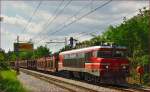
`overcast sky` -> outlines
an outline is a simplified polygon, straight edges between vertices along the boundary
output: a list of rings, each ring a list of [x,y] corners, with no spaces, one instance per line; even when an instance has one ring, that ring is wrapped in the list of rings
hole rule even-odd
[[[1,23],[2,43],[1,41],[2,47],[2,48],[6,50],[6,51],[11,50],[13,50],[13,44],[16,40],[17,35],[19,35],[21,41],[29,41],[29,39],[32,39],[35,48],[40,45],[45,45],[45,42],[50,40],[57,41],[64,41],[65,37],[69,38],[71,36],[79,40],[79,41],[83,41],[91,38],[92,36],[87,34],[91,33],[97,35],[102,33],[109,25],[117,25],[121,23],[124,16],[128,17],[126,18],[130,18],[138,13],[138,9],[145,7],[146,7],[148,8],[149,2],[148,0],[147,1],[143,0],[122,0],[124,1],[115,0],[111,2],[103,7],[90,14],[89,15],[84,17],[80,20],[66,27],[65,25],[66,25],[76,20],[85,14],[91,11],[109,1],[110,0],[71,0],[73,1],[67,0],[55,0],[49,1],[51,0],[39,1],[41,0],[33,1],[3,1],[5,0],[1,1],[1,15],[4,19]],[[47,46],[49,47],[52,52],[57,51],[65,45],[63,44],[48,44]],[[54,34],[52,34],[56,31],[59,31]],[[38,10],[35,12],[36,8]],[[32,20],[29,22],[30,18]]]

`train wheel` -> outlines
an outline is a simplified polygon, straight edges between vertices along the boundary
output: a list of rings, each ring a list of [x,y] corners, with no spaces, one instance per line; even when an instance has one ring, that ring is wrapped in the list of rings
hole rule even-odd
[[[98,79],[95,75],[94,77],[94,80],[95,84],[99,83]]]
[[[84,76],[84,80],[88,81],[87,73],[85,73]]]
[[[74,75],[72,71],[69,71],[69,76],[70,78],[74,78]]]
[[[92,82],[92,76],[90,75],[88,75],[88,81],[91,82]]]
[[[79,72],[80,79],[83,80],[84,80],[84,78],[85,76],[83,72]]]

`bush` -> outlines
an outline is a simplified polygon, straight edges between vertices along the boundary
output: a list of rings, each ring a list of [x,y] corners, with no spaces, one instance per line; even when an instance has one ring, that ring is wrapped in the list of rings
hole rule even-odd
[[[9,66],[7,62],[4,62],[0,61],[0,70],[8,70],[9,68]]]
[[[21,84],[17,79],[15,71],[10,70],[6,70],[4,71],[0,71],[0,90],[4,91],[5,92],[25,92],[25,90]]]
[[[150,74],[146,73],[145,73],[142,78],[144,83],[144,84],[148,84],[150,81]]]

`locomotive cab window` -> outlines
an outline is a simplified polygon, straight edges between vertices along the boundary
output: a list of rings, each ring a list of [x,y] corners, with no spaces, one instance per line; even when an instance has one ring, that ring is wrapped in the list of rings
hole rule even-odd
[[[114,55],[112,56],[115,57],[120,57],[125,58],[127,56],[127,52],[125,51],[115,51]]]
[[[128,52],[124,51],[120,51],[118,50],[114,52],[112,51],[98,51],[97,56],[97,57],[106,58],[124,58],[128,55],[126,53]]]
[[[97,55],[98,57],[107,58],[112,58],[112,51],[98,51]]]
[[[88,52],[85,54],[85,58],[86,62],[91,62],[87,60],[91,57],[92,57],[92,52]]]
[[[92,55],[93,57],[97,57],[97,51],[93,51]]]

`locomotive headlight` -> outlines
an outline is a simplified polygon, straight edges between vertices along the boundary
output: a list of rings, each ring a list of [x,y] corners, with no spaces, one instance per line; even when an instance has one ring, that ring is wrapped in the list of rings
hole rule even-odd
[[[126,66],[124,64],[123,69],[126,69]]]
[[[106,66],[105,66],[107,70],[109,67],[107,64]]]

